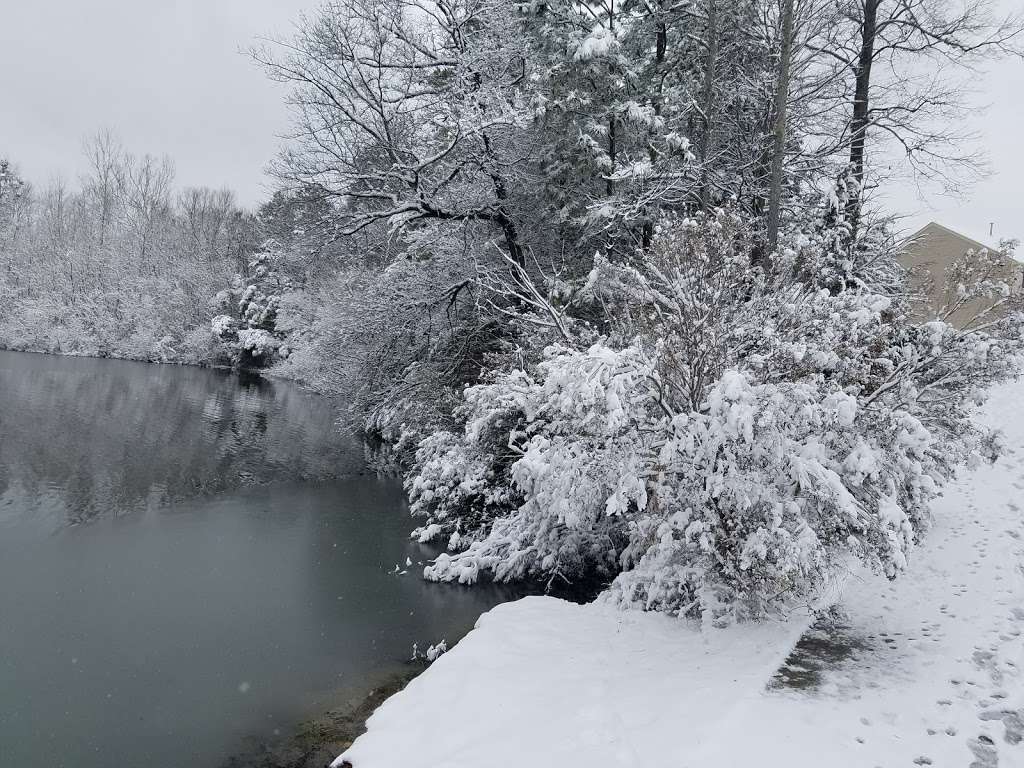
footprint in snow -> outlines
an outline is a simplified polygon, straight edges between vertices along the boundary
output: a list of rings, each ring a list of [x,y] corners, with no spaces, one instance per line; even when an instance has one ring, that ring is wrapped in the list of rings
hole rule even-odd
[[[1013,745],[1018,745],[1024,738],[1024,710],[1007,709],[999,710],[988,710],[979,714],[979,719],[983,721],[1002,721],[1004,728],[1004,742]]]
[[[998,764],[998,756],[994,746],[994,742],[987,736],[983,734],[976,738],[968,741],[968,747],[976,759],[970,764],[970,768],[997,768]]]

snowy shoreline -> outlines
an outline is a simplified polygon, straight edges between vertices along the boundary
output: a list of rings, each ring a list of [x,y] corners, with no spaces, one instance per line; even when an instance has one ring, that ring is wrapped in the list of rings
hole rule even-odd
[[[328,393],[320,390],[303,380],[290,377],[272,368],[263,368],[239,367],[202,360],[191,361],[187,360],[161,359],[84,352],[80,351],[58,351],[29,348],[17,348],[0,345],[0,351],[50,356],[131,362],[160,365],[191,367],[210,370],[238,373],[270,380],[286,381],[314,394],[333,400],[338,398]]]
[[[103,360],[112,360],[145,363],[160,365],[188,366],[216,370],[233,370],[230,366],[223,365],[202,361],[190,361],[167,359],[153,359],[146,357],[136,357],[85,352],[76,350],[68,351],[60,351],[31,348],[18,348],[0,345],[0,351],[61,357],[83,358]],[[255,373],[257,371],[246,371]]]
[[[848,645],[830,658],[827,646],[809,688],[770,684],[784,661],[789,671],[806,671],[799,652],[787,658],[812,620],[809,612],[788,620],[705,631],[661,615],[621,611],[600,603],[579,606],[547,597],[531,597],[498,606],[482,616],[471,633],[370,717],[366,733],[332,763],[335,768],[506,767],[569,768],[598,765],[724,767],[751,764],[796,768],[890,765],[983,766],[1024,765],[1024,438],[1024,384],[1015,382],[997,387],[978,420],[1005,428],[1007,450],[999,462],[959,476],[933,505],[934,526],[914,552],[910,571],[894,582],[867,573],[848,579],[838,606],[842,621],[823,642]]]

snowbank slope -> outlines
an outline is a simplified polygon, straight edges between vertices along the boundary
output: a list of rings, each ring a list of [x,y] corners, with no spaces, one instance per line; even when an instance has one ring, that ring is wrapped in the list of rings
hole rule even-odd
[[[459,768],[638,766],[678,765],[699,744],[716,739],[713,731],[747,695],[758,692],[806,627],[806,615],[788,622],[702,634],[686,624],[661,615],[628,613],[606,605],[579,605],[548,597],[530,597],[496,607],[482,617],[474,630],[405,689],[382,705],[368,721],[368,730],[334,765],[348,759],[356,768],[414,767]]]

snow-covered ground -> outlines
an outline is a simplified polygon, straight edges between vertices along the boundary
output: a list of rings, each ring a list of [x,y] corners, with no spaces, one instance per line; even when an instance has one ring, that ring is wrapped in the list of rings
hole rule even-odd
[[[355,768],[546,768],[588,766],[821,768],[925,765],[988,768],[1024,765],[1024,520],[1024,385],[1016,383],[997,388],[982,417],[1004,428],[1009,450],[996,465],[964,475],[935,506],[935,525],[915,554],[910,573],[894,583],[867,574],[848,579],[833,621],[819,621],[789,655],[811,620],[805,613],[780,622],[699,633],[691,625],[658,615],[621,612],[603,605],[578,606],[551,598],[530,598],[497,607],[481,618],[475,630],[369,718],[367,733],[333,763],[351,762]]]
[[[934,507],[935,525],[916,554],[909,574],[893,584],[872,578],[848,584],[840,604],[845,615],[841,637],[856,648],[850,657],[830,666],[815,689],[803,692],[788,690],[765,692],[749,700],[732,724],[743,740],[723,741],[704,765],[737,766],[753,753],[761,755],[761,766],[855,766],[1024,766],[1024,634],[1024,386],[1019,382],[996,389],[983,417],[1006,432],[1008,451],[998,463],[963,476]]]

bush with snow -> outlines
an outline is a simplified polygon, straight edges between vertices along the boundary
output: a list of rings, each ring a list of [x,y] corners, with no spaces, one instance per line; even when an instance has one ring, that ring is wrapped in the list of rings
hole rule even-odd
[[[906,567],[913,544],[928,525],[928,502],[960,463],[991,452],[992,440],[972,426],[968,416],[982,386],[1013,371],[1016,343],[979,332],[959,331],[940,321],[910,325],[898,300],[864,286],[833,291],[802,278],[792,263],[826,259],[820,238],[801,238],[769,279],[749,262],[753,241],[743,219],[721,211],[708,219],[678,221],[659,235],[652,250],[629,265],[599,261],[584,290],[607,307],[615,330],[590,344],[552,346],[536,366],[495,373],[484,383],[467,388],[457,414],[465,429],[436,434],[421,442],[407,485],[414,513],[425,518],[418,537],[446,538],[450,550],[425,569],[427,578],[472,583],[485,573],[499,580],[535,578],[572,580],[596,572],[614,579],[605,598],[626,606],[715,620],[758,615],[807,598],[854,558],[894,577]]]
[[[283,295],[293,288],[291,282],[279,269],[281,258],[275,242],[269,240],[249,263],[250,278],[236,275],[230,288],[219,291],[210,302],[214,308],[230,312],[234,310],[237,314],[218,314],[211,320],[210,329],[213,337],[224,344],[233,363],[245,367],[267,367],[281,357],[286,357],[288,348],[284,342],[284,334],[276,325]]]

